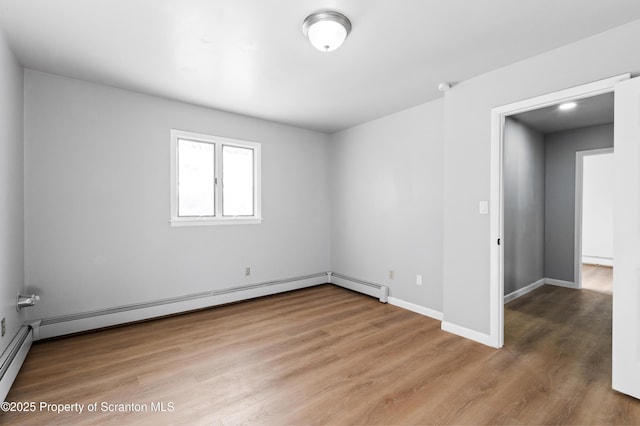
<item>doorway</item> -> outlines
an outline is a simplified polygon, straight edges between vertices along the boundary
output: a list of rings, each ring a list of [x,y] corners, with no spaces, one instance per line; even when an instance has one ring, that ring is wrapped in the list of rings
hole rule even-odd
[[[491,178],[490,197],[490,233],[489,237],[490,277],[489,295],[490,331],[488,344],[500,348],[504,343],[504,305],[503,301],[504,283],[504,248],[500,244],[503,233],[503,192],[502,169],[503,127],[507,116],[556,104],[566,101],[572,101],[615,91],[615,147],[614,232],[615,267],[612,320],[612,389],[640,399],[640,348],[638,344],[640,333],[640,209],[640,143],[640,123],[637,119],[640,114],[640,78],[631,79],[630,73],[491,109],[492,125],[490,174]]]
[[[612,295],[613,263],[613,176],[614,172],[613,155],[613,148],[605,148],[576,152],[576,252],[581,264],[576,270],[576,278],[580,288]]]
[[[614,140],[614,97],[611,92],[570,102],[506,116],[503,132],[503,157],[502,170],[503,192],[503,245],[505,249],[503,268],[505,303],[547,284],[577,289],[582,288],[582,269],[586,254],[590,256],[586,263],[611,265],[613,256],[612,154]],[[586,225],[589,231],[583,239],[583,229]],[[586,243],[588,252],[582,252]],[[583,209],[585,202],[589,208]],[[573,108],[562,108],[567,105]]]
[[[490,281],[490,345],[500,348],[504,345],[504,250],[500,242],[504,235],[504,211],[503,152],[504,125],[507,117],[518,114],[554,106],[564,102],[575,101],[613,92],[614,86],[618,83],[630,78],[629,73],[534,98],[492,109],[491,173],[490,218]]]

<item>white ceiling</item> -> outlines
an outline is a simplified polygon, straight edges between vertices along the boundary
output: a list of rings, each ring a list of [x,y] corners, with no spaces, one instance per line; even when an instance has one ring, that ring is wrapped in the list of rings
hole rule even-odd
[[[442,81],[457,82],[640,18],[640,0],[243,0],[0,0],[0,21],[18,57],[25,67],[331,133],[437,98],[437,84]],[[315,50],[302,35],[301,23],[309,13],[330,7],[347,15],[353,23],[353,31],[340,50],[326,54]]]
[[[577,105],[575,109],[564,111],[558,109],[558,105],[551,106],[518,114],[512,117],[543,134],[580,128],[590,126],[612,123],[614,122],[614,93],[607,93],[601,95],[593,96],[576,101]]]

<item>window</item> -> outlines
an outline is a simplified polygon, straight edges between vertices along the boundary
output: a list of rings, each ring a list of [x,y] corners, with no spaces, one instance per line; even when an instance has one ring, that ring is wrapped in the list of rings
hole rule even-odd
[[[176,226],[226,224],[253,224],[261,222],[260,166],[261,144],[176,130],[171,130],[171,225]]]

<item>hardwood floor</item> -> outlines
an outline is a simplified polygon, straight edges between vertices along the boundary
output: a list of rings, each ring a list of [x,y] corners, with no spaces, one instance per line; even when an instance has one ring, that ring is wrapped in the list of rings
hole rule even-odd
[[[440,322],[343,289],[326,285],[227,306],[34,345],[8,397],[8,401],[37,402],[38,410],[32,413],[0,413],[1,424],[211,424],[216,425],[261,424],[640,424],[640,401],[610,390],[611,342],[611,295],[545,286],[506,305],[505,347],[498,351],[439,330]],[[54,413],[39,409],[39,403],[84,404],[84,413]],[[102,406],[103,402],[110,404],[138,403],[138,407]],[[164,403],[165,412],[153,411],[151,403]],[[97,412],[87,412],[87,406],[97,402]],[[108,408],[130,408],[126,413]]]

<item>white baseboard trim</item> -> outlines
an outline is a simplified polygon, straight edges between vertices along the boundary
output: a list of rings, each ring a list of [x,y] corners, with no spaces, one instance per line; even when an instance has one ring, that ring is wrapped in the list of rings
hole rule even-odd
[[[545,277],[535,282],[504,296],[504,302],[505,304],[530,292],[540,287],[545,284]]]
[[[42,319],[40,325],[38,339],[43,339],[112,326],[174,314],[221,305],[304,288],[327,283],[327,273],[319,273],[311,275],[244,286],[211,291],[179,297],[123,306],[102,310]]]
[[[434,319],[442,321],[443,317],[443,313],[426,307],[409,302],[393,297],[388,297],[388,303],[395,306],[417,313]]]
[[[387,286],[369,282],[355,278],[350,277],[334,272],[330,272],[330,282],[335,285],[374,297],[378,298],[383,303],[387,303],[388,299],[389,290]]]
[[[545,284],[569,288],[574,289],[578,289],[578,286],[573,282],[566,281],[547,278],[543,278],[521,289],[515,291],[509,294],[504,296],[504,302],[505,304],[522,296],[529,293]]]
[[[563,287],[575,289],[579,288],[575,282],[572,282],[554,279],[546,278],[544,279],[545,283],[545,284]]]
[[[591,265],[604,266],[613,267],[613,265],[614,259],[610,258],[601,257],[593,256],[583,256],[582,259],[582,263]]]
[[[495,343],[492,340],[490,335],[486,334],[457,325],[449,322],[443,321],[440,328],[444,331],[463,337],[491,347],[497,347]]]
[[[0,358],[0,399],[4,401],[28,353],[33,341],[33,336],[29,326],[22,326],[19,330],[3,353]]]

